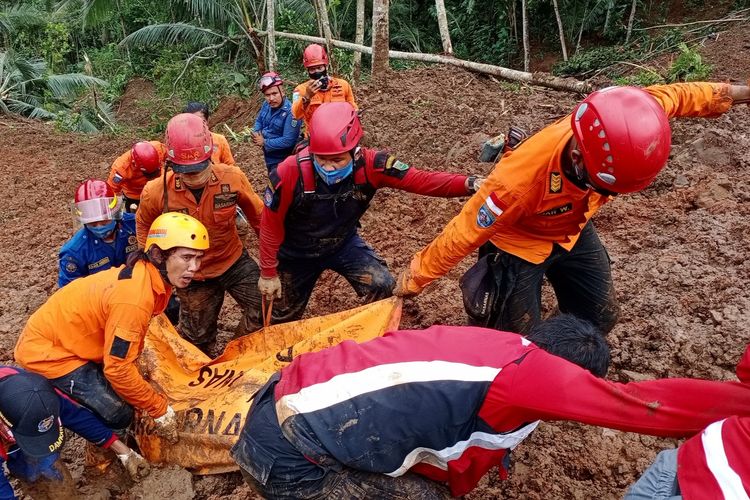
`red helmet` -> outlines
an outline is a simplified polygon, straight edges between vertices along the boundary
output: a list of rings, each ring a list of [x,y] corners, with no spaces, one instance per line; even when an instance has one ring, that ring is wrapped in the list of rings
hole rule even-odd
[[[665,111],[653,97],[642,89],[631,87],[610,87],[592,93],[575,108],[571,118],[571,124],[592,187],[615,193],[627,193],[639,191],[647,187],[666,164],[669,156],[671,144],[671,131]]]
[[[136,167],[145,174],[155,173],[159,171],[161,167],[161,163],[158,151],[156,149],[150,142],[145,141],[141,141],[134,144],[131,150],[132,159]]]
[[[321,104],[312,117],[310,123],[310,132],[309,151],[314,154],[327,155],[349,151],[356,147],[363,136],[363,130],[357,112],[349,102],[331,102]]]
[[[264,91],[270,88],[280,86],[283,84],[283,81],[279,74],[272,72],[267,72],[262,75],[259,81],[259,88],[261,92],[266,92]]]
[[[327,52],[323,46],[316,44],[311,44],[306,47],[303,53],[303,65],[307,68],[323,65],[327,66],[329,62]]]
[[[182,113],[171,118],[166,127],[165,138],[168,159],[173,163],[173,168],[176,172],[187,173],[201,171],[208,166],[207,160],[209,160],[213,151],[213,140],[207,124],[202,118],[194,114]]]
[[[79,185],[75,193],[75,214],[80,222],[84,224],[106,220],[119,219],[121,214],[122,204],[119,197],[115,195],[112,189],[105,181],[97,179],[88,179]]]

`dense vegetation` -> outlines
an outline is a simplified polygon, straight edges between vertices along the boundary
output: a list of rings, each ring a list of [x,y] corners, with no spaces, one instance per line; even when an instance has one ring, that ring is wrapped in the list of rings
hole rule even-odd
[[[264,55],[262,30],[265,26],[265,1],[257,0],[0,0],[0,77],[0,111],[54,120],[63,128],[90,131],[115,127],[108,104],[119,96],[130,78],[139,75],[155,82],[159,94],[216,103],[222,95],[251,95]],[[627,34],[633,0],[557,0],[570,59],[554,66],[555,73],[587,78],[609,68],[608,77],[620,77],[612,65],[622,61],[635,61],[668,50],[682,55],[665,71],[648,68],[619,80],[644,84],[667,80],[701,78],[709,72],[697,53],[682,41],[706,35],[711,25],[687,31],[654,31],[639,29],[668,19],[670,4],[699,13],[702,1],[669,2],[637,1],[631,36]],[[510,67],[521,67],[521,0],[445,0],[448,22],[456,57]],[[406,51],[441,52],[434,0],[390,0],[391,48]],[[556,17],[551,0],[526,0],[528,25],[533,66],[551,54],[559,59],[560,43]],[[311,35],[319,34],[314,5],[308,0],[276,0],[276,30]],[[327,0],[334,39],[354,40],[356,0]],[[304,42],[276,39],[280,73],[292,81],[304,78],[299,58]],[[352,70],[353,53],[336,49],[333,54],[334,72],[349,76]],[[727,1],[726,10],[746,8],[748,0]],[[370,35],[366,21],[366,45]]]

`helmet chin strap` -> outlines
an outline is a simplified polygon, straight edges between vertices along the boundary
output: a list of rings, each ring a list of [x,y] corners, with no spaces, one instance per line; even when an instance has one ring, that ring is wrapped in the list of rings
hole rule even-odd
[[[164,255],[164,260],[160,263],[157,264],[147,252],[146,256],[149,262],[156,267],[165,283],[171,286],[175,286],[169,279],[166,264],[167,257],[166,252],[162,252],[163,257]]]

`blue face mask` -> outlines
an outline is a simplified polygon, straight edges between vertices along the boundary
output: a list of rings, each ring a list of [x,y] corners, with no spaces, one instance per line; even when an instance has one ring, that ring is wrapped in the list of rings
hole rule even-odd
[[[100,239],[103,239],[109,236],[114,231],[117,221],[112,219],[107,225],[94,226],[87,224],[86,228],[90,231],[97,237]]]
[[[313,163],[316,170],[327,185],[334,185],[340,182],[351,174],[353,170],[353,160],[350,160],[344,167],[330,171],[325,170],[313,157]]]

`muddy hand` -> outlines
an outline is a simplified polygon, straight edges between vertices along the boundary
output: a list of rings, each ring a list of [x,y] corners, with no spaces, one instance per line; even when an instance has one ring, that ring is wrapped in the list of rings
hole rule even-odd
[[[405,298],[414,297],[423,291],[412,284],[411,274],[409,269],[405,269],[400,275],[397,281],[395,289],[393,291],[393,295]]]
[[[156,425],[154,430],[158,436],[167,440],[170,444],[174,444],[179,441],[178,428],[178,424],[175,412],[174,411],[171,406],[168,406],[165,414],[153,420]]]
[[[268,300],[272,300],[276,298],[280,299],[282,295],[282,287],[279,276],[275,276],[271,278],[266,278],[260,277],[258,283],[258,288],[262,296],[264,296]]]
[[[131,449],[127,454],[119,454],[117,455],[124,467],[128,472],[130,476],[134,481],[138,481],[143,478],[149,475],[150,471],[150,464],[139,454]]]

